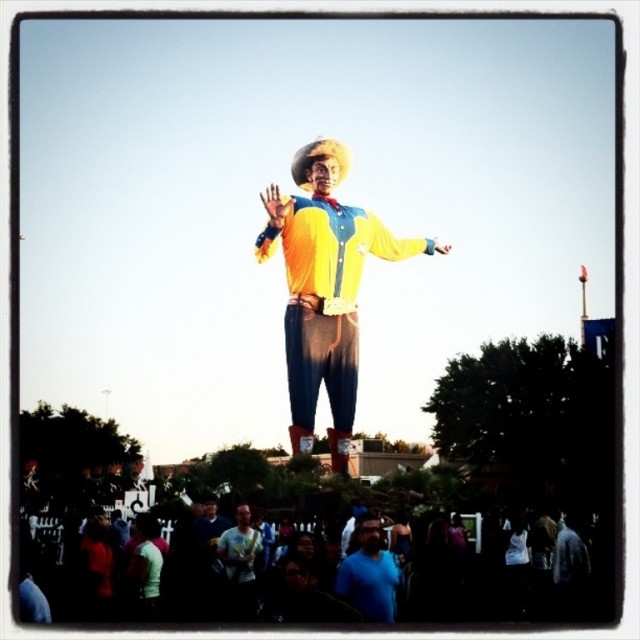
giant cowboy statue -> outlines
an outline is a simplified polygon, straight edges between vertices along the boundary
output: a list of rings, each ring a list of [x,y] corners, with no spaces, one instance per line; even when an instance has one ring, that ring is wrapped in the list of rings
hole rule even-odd
[[[285,342],[292,424],[289,429],[293,454],[312,452],[316,409],[321,384],[324,379],[333,418],[333,428],[328,429],[332,471],[346,476],[355,415],[358,379],[359,335],[356,299],[366,256],[370,254],[391,261],[398,261],[420,254],[449,253],[452,248],[433,239],[397,239],[372,212],[359,207],[343,205],[332,197],[333,191],[346,178],[351,166],[351,152],[342,142],[332,139],[320,138],[298,150],[293,157],[291,169],[293,181],[311,197],[281,195],[279,186],[272,183],[260,197],[269,217],[268,224],[256,239],[255,252],[259,263],[269,260],[282,242],[290,297],[285,314]]]

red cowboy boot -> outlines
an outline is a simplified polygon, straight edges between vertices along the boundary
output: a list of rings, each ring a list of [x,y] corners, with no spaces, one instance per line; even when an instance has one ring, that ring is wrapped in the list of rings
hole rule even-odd
[[[313,432],[296,426],[290,426],[289,430],[293,455],[303,453],[312,454],[314,439]]]
[[[329,447],[331,455],[331,460],[332,472],[341,474],[346,477],[349,477],[348,469],[349,455],[351,448],[351,440],[352,436],[351,432],[343,432],[329,427],[327,430],[329,442]]]

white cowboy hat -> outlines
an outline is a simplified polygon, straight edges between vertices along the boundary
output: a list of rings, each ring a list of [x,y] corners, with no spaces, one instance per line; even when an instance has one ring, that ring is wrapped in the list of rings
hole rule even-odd
[[[320,137],[313,142],[306,145],[297,151],[294,155],[291,166],[291,171],[294,182],[302,189],[308,191],[313,191],[313,185],[308,182],[306,172],[311,166],[312,162],[310,159],[320,156],[332,156],[336,159],[340,167],[340,176],[336,183],[336,187],[345,179],[350,169],[352,161],[352,155],[350,149],[341,142],[337,140]]]

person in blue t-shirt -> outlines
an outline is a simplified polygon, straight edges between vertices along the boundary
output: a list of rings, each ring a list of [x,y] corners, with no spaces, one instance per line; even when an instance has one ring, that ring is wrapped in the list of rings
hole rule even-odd
[[[383,531],[380,518],[368,511],[358,517],[354,533],[361,548],[345,558],[339,567],[334,590],[336,594],[361,611],[369,622],[394,623],[397,609],[396,598],[396,590],[400,581],[400,570],[395,561],[391,552],[383,549]]]

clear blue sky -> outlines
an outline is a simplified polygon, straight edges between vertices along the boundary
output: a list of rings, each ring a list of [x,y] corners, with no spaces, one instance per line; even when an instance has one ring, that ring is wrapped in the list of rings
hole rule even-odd
[[[177,462],[244,441],[259,448],[289,443],[283,320],[287,295],[282,254],[263,266],[254,261],[253,244],[266,219],[258,194],[273,180],[286,192],[297,193],[288,169],[295,150],[322,134],[349,143],[355,159],[351,174],[336,194],[344,203],[370,208],[400,237],[436,236],[454,246],[450,256],[420,257],[392,265],[370,257],[360,293],[361,383],[355,430],[415,442],[428,442],[433,417],[421,411],[450,359],[462,353],[478,354],[482,342],[556,334],[579,340],[582,305],[580,265],[588,267],[587,303],[589,318],[615,317],[614,22],[607,20],[209,20],[25,20],[20,30],[20,226],[25,238],[20,244],[20,409],[33,410],[41,399],[58,408],[65,403],[117,421],[121,431],[139,439],[155,464]],[[324,390],[316,422],[319,436],[332,424]]]

